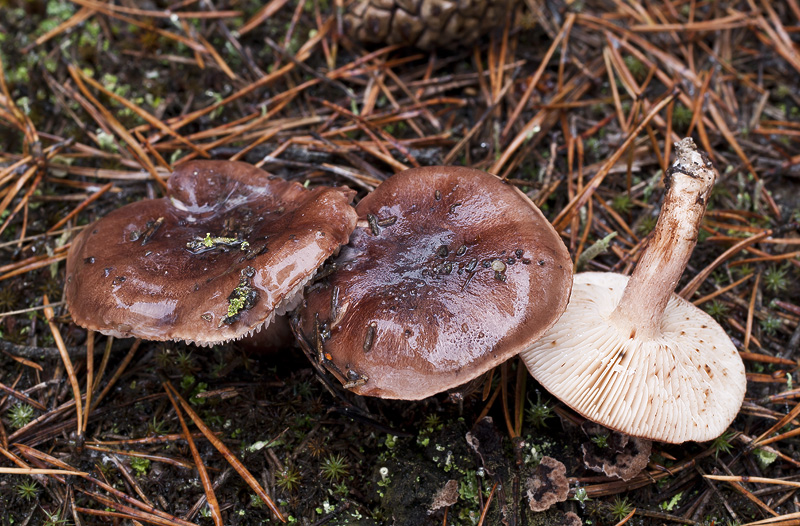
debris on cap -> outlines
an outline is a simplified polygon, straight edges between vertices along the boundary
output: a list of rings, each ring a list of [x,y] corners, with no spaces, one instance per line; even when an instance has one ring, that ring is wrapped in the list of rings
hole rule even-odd
[[[118,337],[135,337],[153,340],[183,340],[207,346],[248,335],[269,324],[272,318],[294,308],[301,299],[299,294],[321,263],[347,241],[357,219],[350,203],[355,193],[348,188],[306,188],[296,182],[288,182],[245,163],[225,161],[193,161],[181,164],[169,179],[166,198],[139,201],[118,209],[85,228],[73,241],[68,256],[65,298],[74,322],[84,327]]]
[[[359,225],[334,261],[335,272],[309,289],[295,325],[299,338],[345,386],[358,394],[400,399],[421,399],[468,382],[531,345],[563,312],[569,296],[572,278],[570,257],[558,234],[531,201],[516,188],[483,171],[460,167],[430,167],[408,170],[392,176],[358,203]]]
[[[597,424],[587,422],[583,424],[582,428],[589,438],[604,436],[603,444],[599,445],[594,439],[582,443],[583,461],[587,468],[627,481],[639,474],[648,464],[652,446],[651,440],[634,437],[605,428]]]
[[[518,0],[355,0],[344,15],[344,33],[366,43],[397,44],[409,45],[426,50],[443,47],[469,46],[493,28],[502,27],[508,11],[514,8]]]
[[[546,511],[555,504],[566,500],[569,492],[569,483],[566,477],[566,469],[563,463],[549,456],[543,456],[532,476],[525,481],[524,486],[530,509],[537,512]]]
[[[577,274],[568,308],[557,324],[521,355],[532,375],[551,393],[586,418],[629,435],[673,443],[710,440],[722,434],[738,413],[746,390],[744,365],[735,346],[725,332],[713,318],[673,292],[695,245],[699,228],[717,173],[706,157],[697,150],[690,138],[676,144],[676,160],[666,178],[667,192],[656,227],[631,277],[612,273],[590,272]]]

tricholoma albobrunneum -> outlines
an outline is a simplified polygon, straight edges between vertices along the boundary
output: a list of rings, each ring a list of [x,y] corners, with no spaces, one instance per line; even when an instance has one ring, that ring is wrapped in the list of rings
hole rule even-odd
[[[180,165],[169,179],[166,198],[139,201],[118,209],[85,228],[74,240],[68,254],[65,299],[73,319],[78,325],[120,338],[132,336],[153,340],[183,340],[200,344],[213,344],[243,337],[269,324],[275,316],[295,307],[305,285],[325,259],[346,242],[357,221],[350,203],[355,194],[351,189],[322,187],[308,190],[298,183],[284,181],[246,163],[223,161],[192,161]]]
[[[310,288],[294,325],[302,341],[343,384],[358,394],[399,399],[421,399],[470,381],[528,347],[557,320],[566,307],[572,283],[571,259],[558,234],[530,199],[513,186],[483,171],[461,167],[424,167],[396,173],[358,203],[359,225],[333,262],[336,271]]]
[[[347,387],[359,394],[417,400],[465,383],[531,345],[565,311],[572,281],[570,257],[561,239],[536,206],[520,190],[485,172],[461,167],[429,167],[409,170],[391,177],[353,208],[351,189],[321,187],[310,190],[240,162],[196,161],[181,164],[169,180],[166,197],[124,206],[84,229],[74,240],[68,258],[65,297],[75,323],[108,335],[213,344],[249,335],[300,302],[302,290],[325,259],[342,249],[331,265],[334,270],[311,289],[293,325],[302,342]]]
[[[673,443],[710,440],[722,434],[738,413],[746,390],[746,378],[742,359],[722,327],[710,316],[673,292],[695,246],[699,229],[717,174],[710,161],[696,149],[691,138],[676,143],[676,160],[665,179],[667,190],[662,209],[648,246],[630,277],[613,273],[589,272],[577,274],[569,306],[563,316],[544,336],[521,355],[532,375],[548,390],[566,404],[590,420],[629,435]]]

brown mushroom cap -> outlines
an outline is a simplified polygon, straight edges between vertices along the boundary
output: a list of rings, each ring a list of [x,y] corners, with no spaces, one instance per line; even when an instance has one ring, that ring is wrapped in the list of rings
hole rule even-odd
[[[557,233],[534,204],[518,189],[483,171],[460,167],[426,167],[404,171],[388,179],[356,206],[360,224],[335,260],[337,269],[328,279],[310,288],[300,315],[298,331],[342,382],[358,394],[401,399],[420,399],[464,383],[513,356],[537,339],[565,309],[572,283],[570,256]]]
[[[531,373],[547,390],[588,419],[629,435],[673,443],[710,440],[720,435],[737,415],[747,388],[743,362],[729,337],[713,318],[673,292],[696,243],[699,228],[716,176],[713,166],[696,148],[692,140],[688,138],[675,144],[677,159],[666,178],[667,194],[650,242],[631,277],[610,273],[587,272],[575,275],[573,292],[566,312],[544,336],[521,355]]]
[[[116,210],[86,228],[74,239],[68,255],[65,298],[74,322],[107,335],[162,340],[184,340],[201,344],[212,344],[243,337],[269,323],[275,314],[281,314],[323,261],[346,242],[356,222],[356,214],[349,204],[355,192],[342,188],[316,188],[309,190],[296,182],[288,182],[245,163],[222,161],[194,161],[181,164],[169,179],[167,197],[136,202]]]
[[[493,28],[502,26],[507,13],[516,4],[518,0],[355,0],[349,7],[344,17],[344,29],[346,34],[366,43],[376,43],[412,45],[421,49],[433,49],[439,47],[453,47],[470,45]]]

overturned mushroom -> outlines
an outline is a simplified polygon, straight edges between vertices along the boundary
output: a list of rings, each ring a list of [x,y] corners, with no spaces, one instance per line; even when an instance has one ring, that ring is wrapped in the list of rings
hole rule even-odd
[[[344,17],[344,29],[346,34],[366,43],[376,43],[412,45],[421,49],[432,49],[438,47],[467,46],[494,28],[502,25],[509,10],[516,6],[517,0],[355,0],[350,6]]]
[[[302,289],[320,264],[346,241],[357,220],[350,203],[355,193],[347,188],[315,188],[310,190],[297,183],[285,181],[244,163],[221,161],[195,161],[181,164],[169,180],[166,198],[135,202],[113,212],[84,229],[73,242],[68,255],[65,298],[74,322],[84,327],[118,337],[132,336],[154,340],[184,340],[201,344],[213,344],[248,335],[269,324],[274,316],[296,306]]]
[[[570,305],[557,324],[521,356],[532,374],[547,390],[588,419],[627,434],[672,443],[710,440],[721,434],[736,416],[744,396],[746,381],[743,363],[735,347],[723,330],[709,315],[672,293],[696,243],[698,231],[716,175],[713,165],[696,149],[692,140],[688,138],[676,143],[677,159],[666,177],[667,193],[653,236],[631,277],[610,273],[589,272],[576,275]]]
[[[428,167],[409,170],[392,176],[356,206],[361,223],[334,262],[337,271],[310,289],[295,328],[301,340],[342,383],[358,394],[401,399],[421,399],[469,381],[527,347],[552,325],[566,306],[571,284],[569,253],[556,232],[530,200],[516,188],[485,172],[461,167]]]

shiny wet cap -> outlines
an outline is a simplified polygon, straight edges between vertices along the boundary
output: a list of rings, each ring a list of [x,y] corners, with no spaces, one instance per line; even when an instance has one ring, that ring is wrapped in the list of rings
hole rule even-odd
[[[311,189],[270,175],[250,165],[231,161],[193,161],[181,164],[169,179],[167,197],[130,203],[88,226],[74,240],[68,254],[65,298],[74,322],[84,327],[118,337],[135,337],[153,340],[184,340],[205,346],[243,337],[269,324],[274,316],[296,306],[297,296],[319,266],[347,240],[356,223],[356,214],[350,203],[355,193],[351,189],[322,187]]]
[[[427,167],[408,170],[392,176],[358,204],[359,225],[335,261],[336,272],[309,289],[297,323],[300,335],[344,385],[358,394],[399,399],[421,399],[468,382],[526,348],[553,324],[566,307],[572,283],[571,262],[563,241],[535,205],[520,190],[483,171],[461,167]]]

